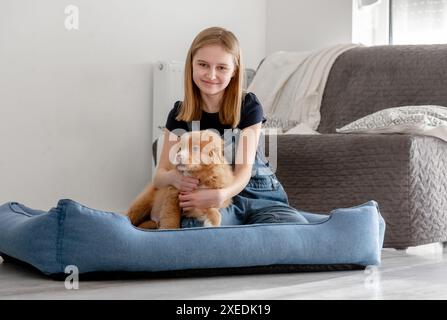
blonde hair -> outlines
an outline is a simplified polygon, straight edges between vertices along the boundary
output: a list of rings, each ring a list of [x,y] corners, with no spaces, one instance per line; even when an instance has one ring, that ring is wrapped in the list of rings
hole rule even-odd
[[[184,99],[181,105],[179,113],[175,120],[182,121],[187,121],[200,120],[202,112],[200,107],[202,100],[199,89],[193,81],[193,57],[200,48],[211,45],[220,45],[222,48],[233,56],[235,71],[234,75],[225,90],[223,97],[222,106],[219,112],[219,120],[222,124],[226,124],[230,125],[234,128],[239,124],[242,98],[242,88],[244,76],[244,68],[242,64],[242,58],[239,43],[237,39],[233,33],[221,27],[211,27],[200,32],[193,41],[187,55],[184,71]]]

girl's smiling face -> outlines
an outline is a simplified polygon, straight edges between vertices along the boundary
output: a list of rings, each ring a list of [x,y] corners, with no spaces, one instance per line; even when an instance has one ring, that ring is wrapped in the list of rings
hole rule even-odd
[[[235,67],[233,55],[224,50],[220,45],[210,45],[198,49],[193,58],[193,80],[194,82],[200,90],[202,94],[211,95],[215,95],[223,92],[230,82],[235,73]]]

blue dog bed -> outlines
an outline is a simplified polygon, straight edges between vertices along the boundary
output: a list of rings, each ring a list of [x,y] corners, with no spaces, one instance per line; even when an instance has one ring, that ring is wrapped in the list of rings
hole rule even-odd
[[[374,200],[355,207],[335,209],[329,215],[304,213],[310,224],[286,223],[193,228],[173,230],[145,230],[134,227],[126,216],[117,213],[94,210],[72,200],[65,199],[59,201],[56,207],[48,211],[34,210],[16,202],[9,202],[0,206],[0,253],[3,257],[21,261],[31,265],[47,275],[63,275],[68,265],[75,265],[81,274],[104,272],[142,272],[157,273],[195,270],[197,274],[207,271],[220,270],[271,270],[293,271],[300,270],[327,270],[357,268],[380,264],[381,252],[384,237],[385,223]]]

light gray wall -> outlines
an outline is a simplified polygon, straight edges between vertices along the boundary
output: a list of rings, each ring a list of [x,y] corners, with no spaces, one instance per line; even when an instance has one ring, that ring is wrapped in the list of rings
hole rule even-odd
[[[70,198],[91,207],[104,210],[123,211],[147,182],[150,172],[151,119],[150,110],[152,95],[151,63],[161,60],[183,60],[194,36],[205,27],[217,25],[229,28],[239,37],[247,66],[255,67],[265,54],[265,40],[266,0],[159,0],[38,0],[1,0],[0,8],[0,204],[9,201],[18,201],[28,206],[48,210],[61,198]],[[71,4],[79,6],[79,30],[66,31],[64,24],[66,6]]]
[[[351,43],[352,27],[352,0],[267,0],[266,33],[266,48],[267,54],[280,50],[289,51],[305,51],[322,48],[328,46],[341,43]]]

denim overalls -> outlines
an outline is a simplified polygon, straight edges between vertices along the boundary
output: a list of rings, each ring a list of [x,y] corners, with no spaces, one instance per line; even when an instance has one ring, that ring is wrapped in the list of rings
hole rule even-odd
[[[288,199],[285,191],[275,175],[270,168],[269,164],[264,155],[264,148],[263,144],[259,143],[254,163],[252,169],[252,176],[245,188],[237,195],[232,198],[233,202],[228,208],[219,209],[222,217],[221,225],[234,225],[264,223],[277,223],[288,222],[309,223],[305,216],[307,214],[289,206]],[[204,225],[203,223],[195,219],[182,217],[181,228],[199,227]],[[229,142],[225,141],[225,149],[233,148],[231,163],[234,169],[236,142],[237,138]],[[191,128],[190,122],[188,125]]]

